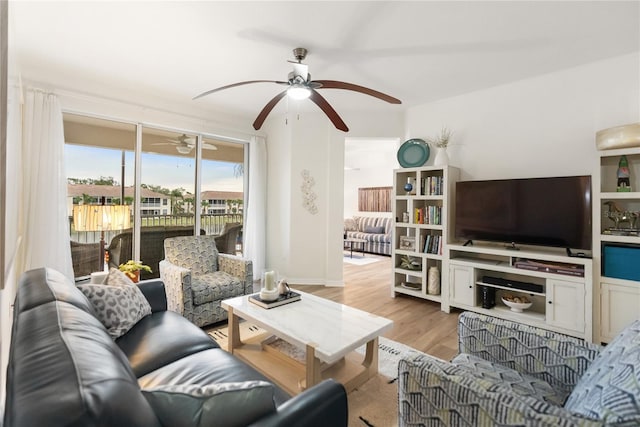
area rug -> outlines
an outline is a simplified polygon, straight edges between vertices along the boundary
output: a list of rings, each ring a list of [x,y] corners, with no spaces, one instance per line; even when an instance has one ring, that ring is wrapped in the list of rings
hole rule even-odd
[[[349,427],[392,427],[398,425],[398,404],[397,371],[399,361],[403,355],[410,351],[416,351],[410,347],[380,336],[379,341],[379,374],[348,394],[349,415]],[[227,326],[225,325],[207,330],[208,334],[224,349],[227,349],[228,339]],[[266,331],[248,322],[240,322],[240,336],[245,339],[257,336]],[[355,351],[364,355],[366,346],[362,346]]]
[[[344,262],[349,264],[361,266],[371,264],[379,261],[377,258],[369,257],[358,256],[354,255],[352,259],[349,255],[344,255],[343,260]]]

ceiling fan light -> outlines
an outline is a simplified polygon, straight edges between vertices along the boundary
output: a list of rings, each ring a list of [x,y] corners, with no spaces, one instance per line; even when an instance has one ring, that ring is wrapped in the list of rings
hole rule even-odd
[[[176,146],[176,150],[181,154],[188,154],[190,153],[192,148],[188,146]]]
[[[287,95],[291,98],[296,100],[300,100],[307,99],[310,95],[310,91],[307,87],[301,86],[291,86],[287,91]]]

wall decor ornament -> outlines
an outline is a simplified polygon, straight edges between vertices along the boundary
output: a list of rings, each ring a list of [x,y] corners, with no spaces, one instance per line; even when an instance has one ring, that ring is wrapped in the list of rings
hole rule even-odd
[[[312,214],[318,214],[318,209],[315,203],[316,195],[311,188],[315,185],[315,181],[308,170],[304,169],[301,173],[303,180],[301,187],[303,202],[303,207]]]

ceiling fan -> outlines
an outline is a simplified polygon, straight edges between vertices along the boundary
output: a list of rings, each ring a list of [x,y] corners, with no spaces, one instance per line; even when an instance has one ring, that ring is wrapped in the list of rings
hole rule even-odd
[[[369,95],[393,104],[401,104],[400,100],[378,91],[350,83],[332,80],[311,80],[311,76],[308,72],[308,65],[302,63],[308,53],[306,48],[296,48],[292,50],[296,61],[290,61],[293,65],[293,71],[289,73],[287,81],[261,80],[244,81],[224,86],[207,91],[193,98],[194,100],[225,89],[248,84],[265,82],[288,86],[288,88],[278,94],[268,102],[259,114],[253,124],[254,129],[260,129],[268,115],[278,102],[286,95],[294,99],[303,99],[308,98],[318,106],[327,116],[337,129],[347,132],[348,127],[324,97],[319,94],[316,89],[341,89],[353,91]]]
[[[167,139],[167,142],[155,143],[151,145],[174,145],[179,154],[189,154],[195,146],[196,141],[194,137],[190,137],[184,134],[176,139]],[[217,150],[217,146],[207,143],[203,143],[202,148],[210,150]]]

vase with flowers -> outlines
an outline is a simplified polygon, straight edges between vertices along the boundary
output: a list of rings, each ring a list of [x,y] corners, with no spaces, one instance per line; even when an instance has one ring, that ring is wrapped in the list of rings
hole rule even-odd
[[[426,139],[428,142],[438,148],[436,155],[434,159],[434,166],[444,166],[448,164],[449,160],[448,155],[446,150],[451,138],[453,132],[449,129],[447,127],[443,127],[439,135],[433,138]]]
[[[148,265],[141,264],[143,263],[139,261],[130,260],[125,263],[119,265],[119,270],[124,273],[135,283],[139,282],[140,275],[140,271],[143,270],[150,273],[153,271]]]

